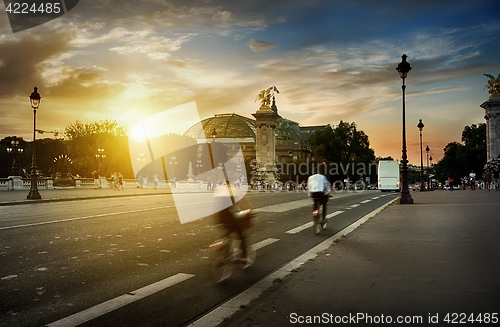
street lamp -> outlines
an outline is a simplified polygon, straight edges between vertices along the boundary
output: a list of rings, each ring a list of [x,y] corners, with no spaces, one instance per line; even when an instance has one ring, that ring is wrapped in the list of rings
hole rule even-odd
[[[104,153],[104,149],[101,148],[97,149],[98,153],[96,155],[96,157],[98,161],[98,171],[100,174],[102,164],[102,160],[107,156]]]
[[[11,141],[11,147],[7,147],[7,153],[13,156],[13,160],[11,169],[11,173],[14,177],[19,175],[19,167],[18,160],[16,160],[17,156],[22,154],[24,150],[25,149],[19,148],[19,140],[15,139]]]
[[[422,120],[422,119],[419,120],[419,124],[416,126],[419,128],[420,134],[420,144],[421,160],[421,164],[420,183],[420,191],[423,191],[424,181],[423,164],[423,160],[422,141],[422,131],[424,127],[424,123],[423,125]]]
[[[176,158],[177,157],[173,156],[171,158],[170,164],[172,167],[172,178],[174,178],[174,173],[175,165],[177,165],[178,161],[177,163]]]
[[[429,153],[430,149],[428,145],[427,145],[425,150],[427,153],[427,187],[429,184]]]
[[[200,169],[203,167],[202,162],[202,160],[201,159],[197,159],[197,163],[196,166],[198,170],[198,179],[200,174]]]
[[[30,104],[33,110],[34,116],[33,139],[33,151],[32,155],[31,178],[31,184],[30,191],[26,199],[41,199],[41,195],[39,193],[37,185],[37,177],[36,154],[36,111],[40,104],[41,100],[41,96],[37,91],[38,87],[34,87],[34,91],[30,94]]]
[[[410,194],[408,184],[408,174],[406,140],[405,117],[405,90],[406,88],[405,81],[407,74],[411,69],[410,64],[406,60],[407,56],[404,53],[402,56],[402,62],[398,65],[396,69],[400,74],[400,76],[403,80],[402,85],[402,132],[403,136],[402,141],[402,166],[401,170],[402,182],[402,186],[400,195],[398,199],[398,204],[413,204],[413,200]]]
[[[430,164],[430,168],[434,167],[432,165],[432,161],[433,159],[431,155],[429,158]],[[432,178],[430,178],[430,190],[433,190],[433,187]]]

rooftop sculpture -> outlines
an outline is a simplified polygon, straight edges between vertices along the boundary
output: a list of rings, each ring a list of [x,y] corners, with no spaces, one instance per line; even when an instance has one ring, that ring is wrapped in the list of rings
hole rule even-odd
[[[485,87],[489,89],[490,97],[500,97],[500,73],[496,79],[495,78],[493,75],[487,74],[482,74],[485,76],[489,77],[490,79]]]

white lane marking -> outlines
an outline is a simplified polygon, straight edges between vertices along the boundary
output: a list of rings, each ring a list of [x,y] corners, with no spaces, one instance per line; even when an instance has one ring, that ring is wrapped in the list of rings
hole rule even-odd
[[[397,200],[393,199],[371,212],[331,237],[297,257],[264,278],[244,291],[200,318],[187,327],[210,326],[215,326],[221,323],[242,308],[247,307],[251,301],[256,299],[266,290],[273,285],[274,281],[278,278],[283,278],[288,275],[293,271],[299,268],[309,260],[315,258],[319,253],[332,245],[339,238],[348,234],[372,217],[379,213],[382,209]]]
[[[148,208],[118,212],[114,212],[110,213],[93,215],[81,217],[77,217],[64,219],[50,221],[34,223],[17,225],[12,226],[0,227],[0,230],[3,230],[19,228],[28,227],[58,223],[72,221],[88,219],[102,217],[112,216],[117,215],[134,213],[141,212],[156,210],[160,209],[173,208],[181,206],[186,206],[193,205],[193,202],[188,204],[183,204],[163,206],[158,207]],[[215,201],[206,201],[204,202],[197,202],[196,205],[214,202]]]
[[[116,215],[132,213],[139,212],[148,211],[167,208],[172,208],[176,205],[165,206],[152,208],[139,209],[121,212],[115,212],[103,214],[94,215],[81,217],[77,217],[57,220],[42,222],[28,224],[24,224],[12,226],[0,227],[0,230],[12,229],[26,227],[50,224],[72,221],[88,219],[100,217],[112,216]]]
[[[266,246],[276,242],[280,240],[281,239],[269,238],[267,239],[254,244],[251,246],[252,250],[257,250],[262,248]]]
[[[308,228],[312,227],[313,224],[311,220],[310,222],[307,223],[292,229],[285,232],[285,233],[292,234],[296,234]],[[344,212],[345,211],[336,211],[334,212],[329,214],[325,217],[328,219],[335,216],[340,214]]]
[[[57,220],[18,225],[1,227],[0,230],[4,230],[20,228],[37,226],[65,222],[81,220],[87,219],[125,214],[148,211],[162,209],[179,207],[180,206],[189,206],[194,204],[198,205],[208,203],[212,203],[215,201],[207,201],[199,202],[199,201],[195,203],[177,204],[152,208],[139,209],[135,210],[94,215],[81,217],[77,217]],[[299,200],[286,203],[257,208],[257,210],[264,212],[282,212],[303,207],[311,204],[311,199],[307,198],[308,199]],[[353,195],[355,194],[335,194],[334,198],[336,199]],[[152,194],[152,196],[159,196],[165,194]],[[261,196],[266,196],[266,194],[262,195],[257,195],[254,197]],[[186,193],[181,195],[187,195]]]
[[[260,208],[257,208],[258,211],[267,212],[283,212],[303,207],[308,205],[312,205],[312,200],[308,198],[304,199],[290,202],[273,205]]]
[[[292,234],[296,234],[308,228],[312,227],[312,221],[311,221],[307,223],[292,229],[285,232],[285,233]]]
[[[373,201],[370,199],[366,200],[359,202],[363,204]]]
[[[374,200],[381,198],[378,196],[374,197],[371,199]]]
[[[328,214],[327,214],[326,218],[328,218],[328,219],[340,214],[344,212],[345,211],[335,211],[335,212]]]
[[[360,204],[354,204],[349,207],[354,208],[360,206]]]
[[[191,274],[179,273],[167,278],[134,291],[115,298],[92,307],[62,319],[46,325],[48,327],[70,327],[79,325],[91,320],[122,307],[126,305],[139,300],[169,287],[184,281],[195,276]]]

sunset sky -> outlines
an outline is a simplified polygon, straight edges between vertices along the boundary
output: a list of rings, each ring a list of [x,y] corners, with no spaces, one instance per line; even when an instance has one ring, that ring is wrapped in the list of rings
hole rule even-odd
[[[195,100],[201,119],[220,113],[234,112],[249,117],[260,107],[253,101],[260,91],[274,85],[279,89],[276,100],[280,115],[304,125],[338,124],[339,120],[353,122],[368,135],[376,156],[401,157],[401,79],[395,68],[405,53],[412,68],[407,79],[407,127],[408,155],[411,163],[417,164],[420,158],[418,120],[422,118],[424,125],[424,148],[428,144],[436,163],[442,156],[446,143],[460,141],[462,129],[467,125],[484,122],[484,110],[478,106],[489,98],[485,73],[497,76],[500,72],[500,2],[496,0],[454,1],[421,0],[417,1],[277,1],[83,0],[65,15],[47,23],[18,33],[12,32],[3,2],[0,2],[0,138],[16,135],[32,141],[33,115],[28,98],[35,85],[43,98],[38,113],[38,128],[63,132],[68,124],[76,121],[91,122],[107,118],[117,120],[130,129],[139,121],[167,109]]]

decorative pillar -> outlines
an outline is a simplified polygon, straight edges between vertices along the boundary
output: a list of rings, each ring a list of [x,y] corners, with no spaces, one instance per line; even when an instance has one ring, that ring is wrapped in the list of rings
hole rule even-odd
[[[256,160],[260,167],[260,172],[263,176],[265,181],[270,182],[274,182],[276,179],[275,175],[277,170],[276,166],[275,135],[276,120],[279,116],[277,113],[277,109],[274,96],[273,97],[272,106],[269,106],[269,102],[263,101],[260,107],[255,114],[251,114],[256,118]]]
[[[485,110],[486,130],[487,152],[487,161],[490,162],[497,157],[500,153],[500,96],[496,95],[492,95],[489,100],[485,102],[480,105]]]

